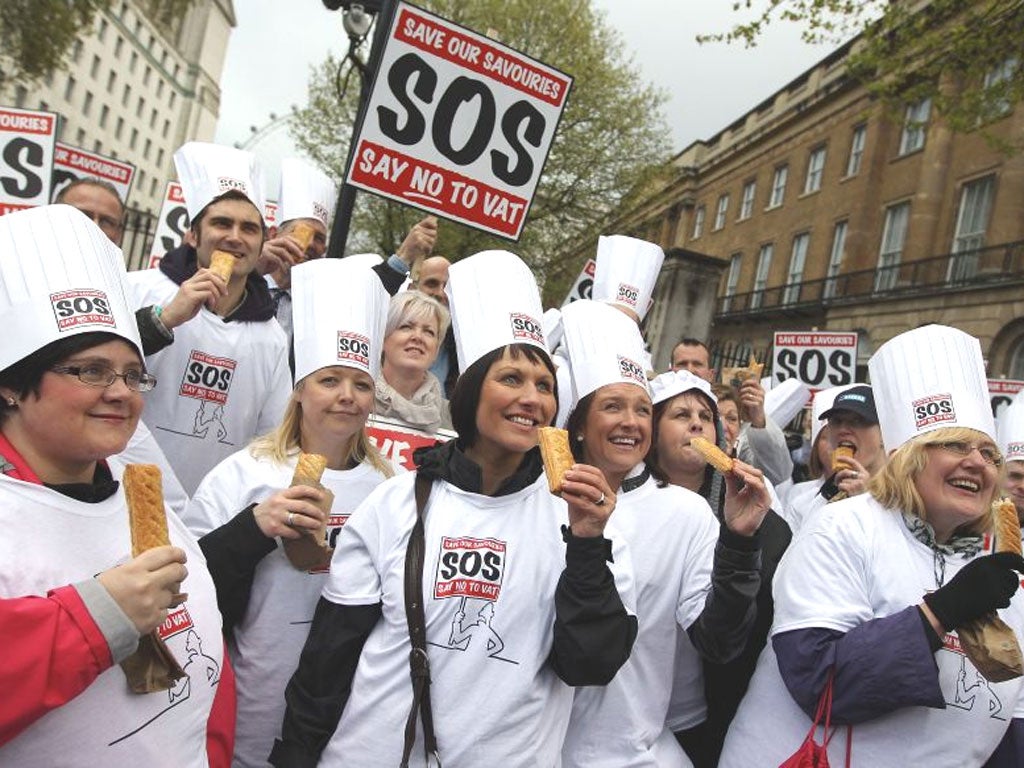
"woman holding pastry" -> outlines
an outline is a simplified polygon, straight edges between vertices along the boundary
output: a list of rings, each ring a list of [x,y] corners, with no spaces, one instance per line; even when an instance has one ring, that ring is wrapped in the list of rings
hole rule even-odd
[[[557,409],[555,374],[541,331],[539,294],[530,269],[513,254],[490,250],[452,265],[448,287],[461,373],[451,400],[457,438],[418,455],[418,470],[385,483],[359,507],[340,534],[328,578],[299,667],[288,686],[283,735],[270,758],[274,766],[313,765],[393,766],[406,763],[422,767],[435,752],[448,765],[494,764],[512,768],[557,764],[572,703],[573,685],[606,685],[628,656],[638,626],[623,604],[631,602],[628,552],[613,549],[604,529],[617,498],[599,469],[579,463],[559,472],[560,498],[551,494],[538,447],[538,428],[551,424]]]
[[[724,453],[727,444],[710,383],[684,370],[660,374],[652,383],[654,409],[651,448],[646,461],[655,478],[698,494],[705,499],[720,522],[726,520],[724,475],[708,461],[709,451],[701,453],[692,444],[697,437]],[[776,512],[777,504],[775,500],[760,525],[761,552],[760,581],[755,622],[741,655],[723,664],[708,658],[703,661],[704,689],[706,695],[707,721],[702,727],[692,730],[694,724],[685,714],[693,684],[677,676],[667,722],[698,767],[715,764],[729,724],[744,693],[766,639],[772,619],[772,580],[777,566],[791,539],[790,528]]]
[[[578,690],[561,762],[566,768],[633,765],[692,766],[666,724],[674,676],[689,681],[692,706],[684,714],[699,722],[705,708],[699,656],[723,663],[741,652],[755,617],[755,599],[759,582],[760,540],[757,533],[770,502],[760,472],[739,462],[726,471],[725,518],[720,525],[705,500],[695,493],[654,479],[644,461],[651,444],[653,404],[642,365],[643,341],[636,324],[608,305],[580,300],[563,309],[564,340],[578,400],[566,423],[577,459],[600,469],[616,492],[617,505],[614,523],[632,554],[637,590],[637,616],[640,629],[631,657],[609,685]],[[691,647],[677,655],[677,642]]]
[[[45,206],[0,217],[0,317],[6,332],[0,354],[0,536],[0,636],[5,641],[0,671],[0,764],[14,766],[133,766],[166,764],[170,753],[175,765],[203,768],[230,764],[234,689],[225,662],[214,588],[198,545],[173,514],[167,516],[164,544],[132,557],[137,530],[130,530],[126,496],[105,461],[124,449],[138,422],[145,393],[157,383],[145,370],[139,334],[123,290],[124,267],[121,253],[87,217],[68,206]],[[119,664],[134,664],[140,640],[154,632],[188,677],[161,684],[153,693],[133,694]],[[159,519],[167,511],[158,503],[151,511]]]
[[[881,434],[893,453],[863,494],[835,503],[809,521],[782,564],[776,578],[776,616],[771,639],[726,741],[721,766],[778,765],[796,750],[808,732],[820,698],[831,684],[831,722],[852,726],[838,729],[828,746],[830,764],[860,766],[884,767],[930,765],[1006,767],[1024,764],[1020,640],[1024,626],[1024,602],[1018,589],[1024,561],[1019,554],[1019,533],[995,530],[992,506],[998,492],[1003,460],[996,446],[980,343],[960,330],[931,324],[897,336],[879,349],[869,362]],[[979,654],[978,634],[985,638],[986,652]]]
[[[448,404],[439,381],[429,370],[437,357],[440,343],[447,331],[449,320],[448,310],[437,300],[419,291],[404,291],[392,297],[388,308],[383,349],[382,375],[376,381],[375,415],[396,420],[409,427],[433,434],[440,428],[451,429],[451,422]]]
[[[387,295],[372,271],[344,260],[317,260],[293,267],[296,384],[280,426],[216,466],[200,484],[183,519],[200,540],[215,579],[237,679],[238,705],[235,766],[264,766],[284,714],[284,687],[295,668],[329,567],[331,549],[348,516],[369,493],[394,472],[365,436],[364,427],[373,406],[374,380],[378,373]],[[348,285],[352,291],[347,301],[337,302],[336,285]],[[344,340],[345,355],[339,354],[339,339]]]

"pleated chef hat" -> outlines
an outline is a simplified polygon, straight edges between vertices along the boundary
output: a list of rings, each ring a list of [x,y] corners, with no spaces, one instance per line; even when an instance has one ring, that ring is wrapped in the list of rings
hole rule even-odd
[[[841,393],[855,386],[860,386],[855,383],[828,388],[819,391],[814,395],[812,403],[811,440],[811,446],[815,443],[818,435],[827,422],[821,420],[822,415],[833,407],[836,397]]]
[[[869,371],[885,449],[891,451],[916,436],[944,427],[964,427],[977,430],[996,440],[996,435],[980,342],[965,332],[948,326],[929,325],[900,334],[881,346],[869,360]]]
[[[780,428],[786,426],[810,400],[810,390],[804,383],[794,378],[790,378],[778,383],[765,393],[764,408],[766,413]]]
[[[194,221],[204,208],[217,198],[230,191],[241,192],[255,205],[262,217],[265,210],[265,200],[260,169],[255,154],[240,149],[202,142],[187,142],[174,153],[174,161],[190,221]],[[278,221],[282,220],[278,209]]]
[[[591,296],[593,300],[614,304],[632,310],[642,322],[647,313],[657,278],[664,260],[664,254],[660,246],[638,239],[621,235],[599,236],[594,282]]]
[[[306,218],[316,219],[329,228],[333,215],[337,192],[337,185],[332,179],[316,167],[296,158],[286,158],[281,161],[281,172],[278,220],[281,224],[295,219]]]
[[[1024,461],[1024,401],[1017,397],[1000,415],[998,421],[998,445],[1006,461]]]
[[[644,343],[637,325],[622,313],[609,305],[594,301],[580,300],[567,305],[561,312],[564,331],[564,344],[567,350],[576,398],[581,399],[605,385],[623,383],[633,384],[650,393],[644,366]]]
[[[320,368],[337,365],[355,368],[366,372],[376,380],[380,373],[382,349],[388,306],[390,298],[376,274],[364,265],[344,259],[316,259],[291,267],[296,382]],[[338,286],[345,286],[345,299],[339,302]]]
[[[538,289],[531,271],[520,258],[506,251],[493,250],[478,253],[451,266],[446,291],[448,296],[460,373],[489,352],[507,345],[525,343],[549,353],[543,332],[541,303]]]
[[[138,329],[124,291],[125,268],[122,253],[86,215],[68,205],[50,205],[0,216],[0,325],[4,330],[4,339],[0,349],[0,371],[54,341],[86,332],[107,332],[124,338],[142,353]]]
[[[351,264],[357,264],[369,269],[379,265],[384,261],[382,257],[374,253],[362,253],[358,254],[352,254],[343,258]]]
[[[560,310],[552,307],[544,312],[542,318],[542,325],[544,332],[545,338],[550,350],[553,352],[562,341],[564,331],[562,321],[562,316]]]
[[[704,393],[717,410],[717,399],[711,390],[711,384],[704,379],[686,370],[681,369],[660,374],[650,383],[652,394],[652,399],[655,404],[668,400],[678,395],[691,390],[697,390]]]

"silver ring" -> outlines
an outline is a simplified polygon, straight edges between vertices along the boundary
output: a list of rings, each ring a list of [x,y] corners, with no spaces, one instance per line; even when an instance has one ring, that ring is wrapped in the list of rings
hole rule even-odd
[[[606,495],[602,492],[600,497],[594,502],[595,506],[603,506],[606,501]]]
[[[288,515],[286,525],[290,527],[293,527],[294,512],[289,512]]]

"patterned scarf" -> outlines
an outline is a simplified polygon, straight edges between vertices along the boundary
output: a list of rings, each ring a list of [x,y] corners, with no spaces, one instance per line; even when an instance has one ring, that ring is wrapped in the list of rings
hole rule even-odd
[[[955,534],[944,545],[936,542],[933,528],[925,521],[917,517],[903,512],[902,517],[905,525],[912,536],[930,549],[933,553],[933,570],[937,587],[943,587],[945,579],[946,556],[961,555],[969,559],[975,556],[981,551],[983,544],[983,536],[974,534]]]

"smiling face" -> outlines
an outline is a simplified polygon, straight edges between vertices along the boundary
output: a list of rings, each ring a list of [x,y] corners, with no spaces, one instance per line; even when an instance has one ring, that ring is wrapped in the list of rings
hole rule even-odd
[[[840,446],[852,448],[856,459],[873,476],[885,462],[885,455],[882,445],[881,432],[879,426],[850,411],[838,410],[827,418],[828,432],[827,437],[830,453]],[[831,465],[831,458],[822,465],[827,468]]]
[[[680,394],[668,401],[658,421],[657,448],[658,462],[671,479],[704,471],[706,461],[697,451],[690,447],[692,437],[700,436],[716,444],[716,434],[713,411],[706,397],[693,391]]]
[[[296,388],[292,395],[302,407],[300,443],[304,451],[321,453],[328,456],[335,455],[354,436],[363,428],[373,407],[375,390],[373,379],[363,371],[345,366],[329,366],[317,370],[305,377]]]
[[[988,514],[999,477],[999,468],[984,461],[978,450],[972,450],[966,455],[960,455],[939,445],[927,445],[926,450],[926,463],[913,482],[923,502],[928,522],[933,526],[938,541],[945,541],[951,533],[961,526],[976,521]],[[977,447],[989,447],[995,450],[995,444],[981,433],[976,433]]]
[[[263,243],[263,221],[255,205],[246,199],[236,198],[219,199],[209,204],[194,229],[196,240],[197,259],[199,267],[209,267],[213,250],[221,250],[233,254],[236,258],[231,277],[245,277],[255,268]]]
[[[489,367],[482,384],[476,414],[477,436],[472,446],[467,449],[466,453],[478,463],[491,462],[495,464],[526,453],[538,443],[537,427],[550,425],[557,409],[554,377],[544,363],[532,361],[524,355],[514,358],[507,351]]]
[[[142,395],[128,388],[120,377],[107,387],[90,386],[80,381],[75,375],[48,371],[41,377],[38,396],[31,392],[19,401],[17,407],[8,411],[3,424],[3,432],[42,480],[49,483],[91,482],[96,462],[122,451],[136,428],[143,405]],[[121,374],[131,370],[142,373],[144,368],[137,350],[125,341],[110,341],[73,354],[60,362],[61,366],[103,365]],[[19,393],[4,388],[0,393],[5,398],[19,398]]]
[[[609,479],[613,486],[617,486],[629,471],[643,460],[650,447],[651,440],[653,408],[649,394],[634,384],[618,383],[600,387],[594,393],[584,424],[577,437],[582,437],[585,462],[601,469]]]
[[[1019,519],[1024,519],[1024,461],[1008,461],[1007,466],[1006,475],[1004,483],[1004,488],[1005,494],[1009,496],[1015,505]]]

